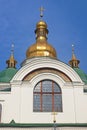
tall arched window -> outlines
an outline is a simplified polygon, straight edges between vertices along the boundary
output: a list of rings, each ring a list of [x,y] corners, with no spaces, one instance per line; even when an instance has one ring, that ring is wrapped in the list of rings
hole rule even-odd
[[[2,104],[0,104],[0,122],[1,124],[1,120],[2,108]]]
[[[58,112],[62,112],[62,94],[61,89],[57,83],[51,80],[43,80],[38,83],[37,84],[34,89],[33,94],[33,111],[36,112],[55,112],[53,111]]]

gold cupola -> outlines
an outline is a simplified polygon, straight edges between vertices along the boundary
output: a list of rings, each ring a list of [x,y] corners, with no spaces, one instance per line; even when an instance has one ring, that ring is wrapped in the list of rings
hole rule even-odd
[[[9,68],[15,68],[15,66],[17,62],[14,58],[14,48],[13,50],[14,46],[12,43],[11,55],[10,57],[6,62],[8,66],[6,67]]]
[[[36,36],[36,42],[27,49],[26,54],[26,58],[39,57],[47,57],[56,58],[57,56],[56,57],[56,52],[54,48],[47,42],[47,38],[48,32],[46,21],[45,23],[42,19],[36,24],[36,28],[35,32]],[[40,14],[40,17],[44,16]]]
[[[78,61],[74,53],[74,45],[72,45],[72,58],[69,62],[70,66],[73,68],[78,68],[78,64],[80,63],[79,59]]]

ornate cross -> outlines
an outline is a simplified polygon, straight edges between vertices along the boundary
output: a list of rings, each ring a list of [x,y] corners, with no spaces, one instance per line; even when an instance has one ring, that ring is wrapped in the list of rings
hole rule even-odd
[[[74,44],[72,44],[72,54],[74,54]]]
[[[13,56],[14,52],[14,44],[12,42],[11,49],[11,53]]]
[[[55,112],[52,112],[53,118],[54,127],[53,125],[54,129],[55,130],[56,130],[56,119],[55,115],[57,115],[57,112],[53,111]]]
[[[40,7],[40,16],[42,19],[43,15],[43,11],[46,10],[42,7]]]
[[[55,117],[57,114],[58,113],[54,111],[53,113],[52,111],[53,119],[54,124],[56,121],[56,117]]]

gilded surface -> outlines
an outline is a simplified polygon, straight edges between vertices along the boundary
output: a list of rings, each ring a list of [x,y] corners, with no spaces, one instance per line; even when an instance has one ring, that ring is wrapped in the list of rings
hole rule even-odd
[[[56,58],[56,52],[54,48],[47,42],[47,36],[48,32],[47,25],[44,21],[39,21],[36,25],[36,31],[35,29],[36,37],[36,43],[32,45],[27,49],[26,53],[26,57],[28,58],[45,56],[49,57]]]
[[[45,42],[40,42],[33,44],[27,51],[27,55],[26,53],[27,57],[31,58],[32,57],[43,56],[56,57],[56,53],[54,48],[50,47],[52,46],[50,45]]]

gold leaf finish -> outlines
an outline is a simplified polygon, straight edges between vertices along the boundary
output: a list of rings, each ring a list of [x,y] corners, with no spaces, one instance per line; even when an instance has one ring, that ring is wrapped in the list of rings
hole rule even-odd
[[[56,58],[56,52],[54,48],[47,42],[47,37],[48,31],[46,22],[45,22],[41,20],[42,21],[40,21],[36,24],[36,28],[35,32],[36,36],[36,43],[32,45],[28,48],[26,52],[26,57],[28,58],[37,57],[41,56],[40,57],[42,56]]]

